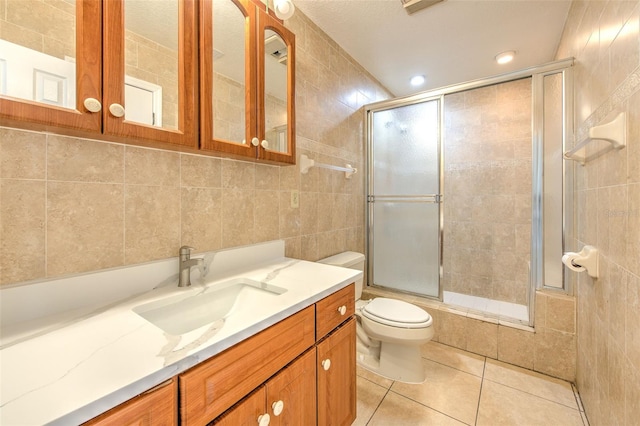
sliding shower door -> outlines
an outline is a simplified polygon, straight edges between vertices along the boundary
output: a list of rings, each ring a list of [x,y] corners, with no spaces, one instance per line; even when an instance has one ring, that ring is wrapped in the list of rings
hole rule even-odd
[[[404,106],[368,112],[368,147],[369,153],[368,210],[369,244],[368,249],[369,283],[375,285],[431,297],[439,297],[440,257],[440,98]]]

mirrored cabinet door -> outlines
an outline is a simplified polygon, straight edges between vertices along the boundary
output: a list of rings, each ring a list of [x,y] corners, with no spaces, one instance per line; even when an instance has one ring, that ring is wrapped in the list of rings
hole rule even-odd
[[[104,3],[104,36],[105,87],[103,116],[105,133],[126,138],[150,140],[193,147],[197,147],[196,126],[196,75],[195,71],[197,52],[196,39],[195,0],[109,0]]]
[[[200,39],[200,115],[201,149],[213,150],[241,157],[255,158],[257,138],[255,84],[256,80],[255,33],[255,6],[249,0],[202,0],[200,15],[201,22]]]
[[[258,158],[279,163],[295,163],[295,110],[294,106],[295,62],[295,36],[276,19],[262,11],[259,16],[259,31],[258,54],[259,61],[258,76],[258,119],[260,143],[260,149]]]
[[[47,126],[55,126],[99,132],[101,128],[101,76],[102,68],[101,45],[101,26],[95,24],[100,21],[102,3],[98,0],[54,0],[44,1],[4,0],[0,4],[2,10],[0,14],[0,101],[0,123],[12,124],[12,120],[29,122]]]

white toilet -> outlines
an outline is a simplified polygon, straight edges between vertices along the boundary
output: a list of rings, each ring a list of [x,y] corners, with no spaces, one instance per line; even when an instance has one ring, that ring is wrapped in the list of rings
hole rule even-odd
[[[407,302],[386,298],[376,298],[369,300],[360,300],[363,288],[363,279],[355,282],[357,329],[357,359],[360,366],[380,375],[391,379],[409,383],[422,383],[425,379],[425,372],[422,364],[420,346],[431,340],[434,334],[432,317],[424,310]],[[345,252],[317,261],[321,263],[364,271],[365,258],[363,254],[354,252]]]

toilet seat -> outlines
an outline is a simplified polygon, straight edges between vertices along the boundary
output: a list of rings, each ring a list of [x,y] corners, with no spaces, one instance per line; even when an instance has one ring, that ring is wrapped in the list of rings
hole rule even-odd
[[[378,323],[394,327],[415,329],[420,328],[425,328],[431,326],[433,321],[431,316],[424,310],[414,305],[400,300],[385,298],[375,298],[365,305],[362,309],[362,315],[367,318]]]

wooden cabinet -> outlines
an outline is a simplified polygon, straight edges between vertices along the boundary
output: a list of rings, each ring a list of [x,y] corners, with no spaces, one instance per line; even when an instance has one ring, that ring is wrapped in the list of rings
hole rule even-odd
[[[64,128],[84,133],[103,134],[113,139],[139,143],[155,143],[196,147],[196,65],[197,55],[195,11],[195,0],[179,0],[160,2],[155,7],[167,8],[168,12],[154,26],[149,23],[154,21],[135,6],[144,3],[124,0],[79,0],[70,4],[64,1],[52,2],[45,6],[60,13],[76,31],[65,34],[66,40],[59,40],[58,34],[50,37],[58,23],[54,17],[50,19],[52,29],[38,28],[45,46],[42,52],[35,51],[33,46],[11,44],[11,48],[28,56],[27,60],[14,56],[9,62],[20,62],[39,61],[41,69],[33,69],[34,78],[41,87],[28,94],[0,95],[0,124],[19,125],[29,123],[36,128]],[[18,0],[8,0],[5,6],[20,13],[20,8],[31,7],[29,3]],[[164,27],[176,29],[172,37],[163,37],[158,43],[152,38]],[[49,45],[71,45],[62,53],[53,48],[46,50]],[[10,63],[4,77],[11,79],[16,74]],[[127,101],[137,106],[127,110],[126,90],[133,90]],[[28,16],[36,13],[25,9],[21,16]],[[167,16],[176,21],[168,26]],[[142,110],[144,117],[133,113]],[[146,20],[145,25],[139,25],[140,20]],[[174,58],[174,64],[164,58]],[[7,54],[8,47],[0,55]]]
[[[177,425],[177,379],[172,379],[114,408],[84,424],[86,426],[129,426],[140,425],[173,426]]]
[[[355,354],[354,283],[199,364],[175,378],[89,421],[90,426],[146,424],[150,425],[169,426],[177,424],[179,410],[179,424],[188,426],[209,424],[237,426],[242,425],[257,425],[260,415],[264,424],[277,425],[350,425],[355,418],[356,397]]]
[[[317,345],[317,372],[318,419],[316,423],[320,426],[347,426],[352,424],[356,416],[356,373],[355,369],[356,341],[356,327],[355,318],[351,318],[349,321]]]
[[[197,60],[197,42],[196,5],[195,0],[174,0],[150,3],[128,0],[103,0],[103,24],[104,32],[103,45],[104,59],[103,130],[105,134],[133,140],[145,140],[197,148],[196,74]],[[135,117],[130,110],[133,102],[150,96],[150,113]],[[156,109],[161,111],[162,120],[157,119],[160,113]],[[127,90],[132,91],[126,100]],[[119,116],[124,109],[125,116]],[[158,99],[153,99],[155,93]]]
[[[314,347],[292,363],[267,382],[266,387],[266,407],[271,419],[270,426],[291,425],[310,425],[315,423],[316,419],[316,355]]]
[[[332,330],[339,326],[343,322],[353,316],[355,312],[355,295],[354,284],[351,284],[316,303],[316,340],[320,340]]]
[[[0,84],[0,125],[28,127],[166,148],[187,147],[238,158],[285,164],[295,164],[295,36],[257,0],[168,0],[153,3],[128,0],[77,0],[74,4],[64,0],[53,0],[42,6],[60,10],[68,25],[63,41],[48,28],[37,28],[36,35],[44,40],[42,51],[24,41],[22,45],[0,39],[0,62],[8,65],[0,70],[2,78],[8,78],[7,90]],[[6,0],[7,16],[35,16],[28,3],[21,0]],[[53,27],[61,26],[53,16],[49,21]],[[22,71],[28,64],[34,76]],[[65,49],[46,46],[70,45]],[[22,79],[16,83],[12,79],[16,74]],[[20,38],[12,34],[7,39]]]
[[[211,423],[218,426],[252,426],[259,425],[261,421],[265,423],[270,417],[266,412],[265,402],[266,398],[266,391],[264,387],[260,387],[227,412]]]
[[[0,86],[0,124],[14,124],[35,123],[45,126],[58,127],[95,132],[101,132],[101,113],[90,113],[83,104],[84,99],[92,98],[102,100],[102,89],[101,2],[97,0],[76,1],[76,7],[69,11],[61,11],[54,9],[57,15],[64,16],[75,25],[75,31],[68,32],[60,37],[68,39],[68,46],[62,54],[55,55],[44,49],[37,50],[26,41],[8,42],[17,35],[2,37],[3,47],[0,51],[0,62],[3,62],[3,78],[7,79],[7,87]],[[3,7],[13,15],[22,16],[32,16],[31,3],[15,0],[4,2]],[[14,91],[17,85],[28,87],[35,83],[31,79],[37,80],[35,85],[47,86],[47,90]],[[34,27],[34,33],[45,33],[50,29],[42,28],[41,22],[30,25],[28,21],[22,24]],[[38,73],[30,63],[37,61],[44,63],[45,73]],[[31,66],[25,82],[18,82],[14,80],[24,73],[25,65]],[[71,84],[76,96],[67,96],[65,92]],[[28,58],[29,64],[22,63],[28,54],[33,54],[37,59]],[[62,58],[71,56],[75,59],[75,66]],[[56,73],[46,73],[47,67],[56,68]],[[16,25],[14,31],[20,31]],[[7,16],[8,23],[13,24]]]
[[[292,425],[311,425],[316,423],[316,386],[315,347],[305,353],[282,370],[257,390],[214,421],[213,424],[221,426],[254,425],[259,424],[261,419],[266,423],[265,416],[269,419],[269,426]]]
[[[200,4],[200,144],[202,149],[226,153],[234,157],[257,159],[268,162],[283,163],[295,163],[295,112],[294,103],[295,36],[278,20],[267,13],[263,3],[250,0],[203,0]]]
[[[179,376],[180,385],[181,415],[182,424],[187,425],[205,424],[222,413],[314,344],[315,308],[311,306],[293,315],[186,372]]]

